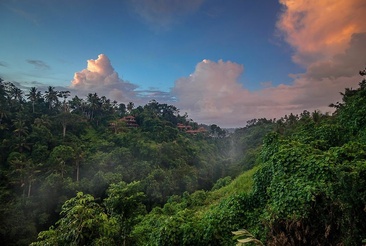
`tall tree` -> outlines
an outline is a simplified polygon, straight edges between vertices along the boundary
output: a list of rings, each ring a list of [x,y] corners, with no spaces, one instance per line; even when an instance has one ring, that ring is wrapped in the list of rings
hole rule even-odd
[[[58,91],[55,90],[55,87],[49,86],[47,91],[45,91],[45,100],[48,104],[48,108],[51,109],[56,106],[59,100],[58,99]]]
[[[95,116],[100,109],[101,107],[101,102],[99,96],[98,97],[97,93],[91,94],[93,93],[89,93],[87,97],[87,101],[89,110],[89,116],[90,120],[93,120]]]
[[[67,99],[70,95],[70,91],[61,91],[58,93],[58,97],[59,97],[63,98],[62,107],[62,111],[65,112],[69,111],[69,105],[66,100],[67,100]]]
[[[127,111],[126,105],[124,103],[120,103],[118,106],[118,112],[120,117],[126,116],[125,115]]]
[[[23,100],[23,94],[24,92],[19,88],[12,84],[11,85],[11,90],[10,92],[12,97],[15,101],[22,102]]]
[[[32,104],[32,112],[35,113],[35,103],[41,98],[41,94],[37,89],[36,87],[31,87],[28,93],[29,94],[26,94],[28,100],[30,100]]]
[[[17,113],[17,118],[13,120],[14,131],[13,131],[15,135],[15,147],[22,153],[26,147],[26,149],[29,149],[30,148],[27,142],[26,143],[26,138],[29,132],[28,126],[26,124],[24,117],[26,116],[20,113]]]
[[[131,112],[134,107],[134,103],[133,102],[129,102],[127,106],[127,109],[130,114]]]
[[[124,182],[119,182],[111,185],[107,191],[108,195],[108,199],[105,199],[105,204],[109,212],[112,216],[116,218],[119,223],[120,227],[119,235],[120,235],[122,243],[125,246],[128,241],[128,237],[133,227],[138,221],[137,216],[145,214],[146,212],[145,206],[141,203],[144,197],[144,193],[141,190],[141,186],[139,182],[134,182],[127,184]]]
[[[60,173],[61,177],[64,178],[64,176],[67,172],[69,168],[68,168],[70,163],[71,164],[75,156],[75,154],[73,148],[69,146],[63,145],[59,145],[53,149],[50,155],[49,161],[52,166],[52,169],[56,171],[58,173]]]
[[[73,198],[67,200],[63,206],[60,214],[62,217],[57,223],[57,228],[52,227],[47,231],[39,232],[38,239],[39,241],[31,244],[32,246],[51,245],[117,245],[113,240],[113,238],[116,234],[118,226],[115,220],[109,218],[102,207],[95,200],[93,196],[80,192]]]
[[[75,114],[68,112],[62,112],[55,117],[58,122],[62,125],[62,129],[63,129],[62,133],[63,139],[66,135],[67,126],[71,126],[70,125],[79,123],[82,121],[82,117],[76,114]]]
[[[23,188],[23,195],[24,197],[26,192],[27,194],[28,199],[31,195],[32,187],[32,185],[36,178],[36,175],[39,171],[33,161],[24,154],[13,152],[8,161],[11,165],[12,174],[14,175],[16,183],[17,181],[21,185],[19,186]]]

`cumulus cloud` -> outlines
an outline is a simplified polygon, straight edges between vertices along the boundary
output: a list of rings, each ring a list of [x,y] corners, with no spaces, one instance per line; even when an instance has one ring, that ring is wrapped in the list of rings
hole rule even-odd
[[[134,101],[136,98],[136,94],[135,90],[137,86],[131,83],[120,78],[117,72],[113,68],[109,59],[106,55],[100,54],[96,60],[91,59],[87,61],[87,68],[75,73],[70,88],[77,93],[86,95],[88,93],[95,92],[101,96],[105,96],[113,100],[116,100],[122,102]]]
[[[221,60],[217,61],[204,60],[198,63],[191,75],[176,80],[171,92],[176,100],[174,104],[183,112],[187,112],[189,116],[197,122],[209,124],[217,124],[223,127],[237,127],[244,126],[248,120],[255,118],[278,118],[291,113],[300,113],[304,110],[312,111],[318,109],[324,112],[333,110],[326,105],[339,101],[341,97],[339,92],[343,92],[346,87],[356,87],[361,79],[357,72],[366,66],[366,15],[366,5],[363,0],[279,0],[283,7],[277,23],[277,28],[289,45],[294,48],[293,61],[303,66],[307,71],[303,74],[290,75],[293,79],[291,84],[274,85],[267,81],[258,81],[262,88],[256,91],[249,91],[239,80],[240,75],[244,72],[244,66],[234,62]],[[105,55],[100,55],[97,60],[89,60],[87,68],[75,74],[71,87],[76,90],[88,92],[95,91],[120,101],[132,101],[136,103],[140,100],[161,98],[163,101],[172,102],[169,94],[156,91],[137,91],[137,86],[119,78]],[[176,7],[179,1],[143,1],[133,1],[136,6],[136,10],[146,21],[164,26],[173,17],[173,13],[185,13],[194,12],[203,1],[193,1],[185,7]]]
[[[345,87],[356,87],[360,77],[340,77],[336,79],[323,79],[320,84],[318,80],[298,76],[292,85],[284,85],[272,86],[268,83],[266,88],[254,92],[246,89],[238,79],[243,70],[243,66],[229,61],[225,62],[221,60],[217,62],[204,60],[198,63],[193,73],[188,77],[182,78],[177,80],[172,91],[177,99],[176,105],[182,110],[187,112],[190,117],[196,121],[203,123],[210,124],[216,123],[224,127],[233,127],[244,126],[248,120],[255,118],[280,118],[286,114],[295,113],[300,113],[305,109],[311,111],[317,109],[326,112],[332,110],[326,105],[339,100],[339,92],[343,91]]]
[[[48,65],[43,61],[39,60],[27,59],[26,62],[32,65],[35,65],[33,66],[37,69],[43,70],[50,69],[50,66]]]
[[[194,72],[188,77],[177,80],[172,91],[173,93],[178,99],[179,106],[183,108],[192,114],[199,113],[203,113],[205,114],[203,118],[212,118],[219,117],[223,114],[229,114],[233,112],[233,106],[245,99],[237,96],[248,93],[236,82],[243,70],[243,66],[230,62],[225,62],[221,60],[216,63],[209,60],[203,60],[202,62],[198,63]]]
[[[317,61],[331,59],[336,54],[344,52],[348,48],[353,35],[359,33],[366,33],[366,17],[365,13],[366,7],[364,0],[341,0],[337,1],[331,0],[279,0],[283,6],[283,10],[277,23],[277,27],[284,36],[285,40],[295,49],[295,53],[293,57],[294,61],[305,66],[308,66]]]
[[[318,79],[329,78],[338,78],[344,76],[353,76],[361,69],[366,66],[366,32],[361,34],[353,34],[350,41],[349,47],[344,52],[334,55],[331,59],[323,60],[310,64],[305,75],[308,78]]]
[[[194,120],[209,124],[216,123],[223,126],[244,126],[247,120],[264,117],[269,118],[278,118],[290,113],[300,113],[304,110],[310,111],[318,109],[323,112],[332,111],[327,105],[341,99],[340,93],[347,87],[356,87],[361,79],[357,72],[366,66],[366,17],[365,13],[366,7],[364,0],[279,0],[283,7],[277,23],[277,29],[284,39],[293,49],[293,61],[306,69],[306,73],[291,75],[293,79],[291,84],[272,85],[271,83],[261,82],[262,89],[255,91],[249,91],[238,79],[243,70],[241,65],[231,62],[220,61],[216,62],[204,60],[197,65],[195,71],[188,77],[177,80],[173,91],[177,99],[177,104],[182,110],[186,110]]]
[[[151,26],[156,29],[165,29],[169,28],[171,24],[175,22],[176,18],[178,18],[188,14],[193,13],[198,10],[204,1],[205,0],[187,0],[183,1],[179,0],[129,0],[138,15],[146,22]]]

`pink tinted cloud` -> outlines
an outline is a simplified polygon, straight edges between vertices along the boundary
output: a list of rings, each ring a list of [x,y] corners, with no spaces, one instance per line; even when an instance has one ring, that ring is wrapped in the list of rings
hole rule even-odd
[[[326,112],[331,110],[328,105],[341,99],[340,93],[347,87],[356,87],[361,78],[356,74],[366,66],[366,29],[364,13],[366,12],[364,0],[341,0],[337,1],[329,0],[280,0],[284,7],[276,27],[284,35],[285,41],[294,48],[293,60],[306,68],[306,73],[293,75],[293,82],[288,85],[281,84],[276,86],[265,82],[263,88],[257,91],[248,91],[238,78],[244,70],[243,65],[228,61],[216,61],[204,60],[198,64],[191,75],[177,80],[172,91],[177,100],[174,104],[183,112],[187,112],[191,118],[200,123],[217,124],[223,127],[237,127],[244,126],[248,120],[255,118],[278,118],[291,113],[300,113],[304,110],[311,111],[317,109]],[[97,90],[107,96],[112,96],[118,100],[136,102],[136,86],[119,78],[106,56],[100,55],[97,60],[89,60],[87,68],[75,74],[72,87],[81,91]]]
[[[203,113],[205,118],[212,118],[219,117],[224,114],[229,114],[233,112],[232,104],[240,103],[243,98],[237,96],[246,94],[248,92],[237,82],[238,76],[243,72],[243,66],[230,62],[224,62],[221,60],[216,63],[208,60],[203,60],[202,62],[198,63],[194,72],[188,77],[177,80],[172,91],[175,96],[179,99],[179,106],[188,112],[193,114],[198,113]],[[225,99],[230,98],[230,101]]]
[[[330,59],[336,54],[344,52],[349,46],[353,34],[362,33],[366,32],[366,14],[365,16],[366,5],[364,0],[294,0],[278,0],[283,6],[283,10],[277,23],[277,27],[284,36],[285,40],[296,50],[292,60],[298,63],[307,66],[317,61]]]
[[[299,76],[295,78],[293,84],[287,85],[270,86],[257,91],[250,91],[246,89],[238,79],[243,70],[243,66],[233,62],[220,60],[216,62],[205,60],[197,64],[195,70],[191,75],[177,80],[172,91],[177,99],[176,105],[183,111],[187,113],[194,120],[201,123],[210,124],[214,123],[224,127],[240,127],[245,126],[247,121],[254,118],[279,118],[291,113],[297,114],[301,113],[304,109],[311,111],[318,109],[324,112],[328,112],[332,110],[327,106],[340,99],[339,92],[343,91],[345,87],[355,87],[360,79],[359,76],[347,77],[341,77],[334,79],[327,78],[320,81]]]
[[[304,76],[308,78],[313,78],[319,80],[323,78],[336,78],[344,76],[353,76],[366,65],[366,33],[361,33],[359,34],[353,34],[347,49],[343,52],[338,53],[332,56],[331,58],[324,60],[315,61],[308,66],[306,74]]]
[[[113,100],[116,100],[122,102],[126,102],[135,100],[136,96],[135,90],[137,86],[127,81],[122,80],[112,66],[110,61],[108,57],[104,54],[100,54],[96,60],[91,59],[87,61],[87,68],[75,73],[70,88],[77,93],[85,96],[88,93],[92,93],[96,92],[99,96],[105,96]]]
[[[173,90],[178,100],[177,102],[182,111],[186,110],[194,120],[209,124],[215,123],[224,126],[244,126],[247,120],[264,117],[269,118],[278,118],[290,113],[300,113],[304,110],[310,111],[318,109],[324,112],[331,111],[328,105],[342,99],[339,92],[343,92],[344,88],[351,87],[356,88],[361,79],[357,72],[366,66],[366,5],[365,0],[279,0],[283,7],[277,23],[277,29],[283,36],[285,41],[294,48],[293,61],[303,66],[307,71],[303,74],[292,75],[294,81],[288,85],[281,84],[276,86],[267,83],[259,91],[249,91],[237,79],[243,71],[243,66],[232,62],[217,62],[208,61],[199,63],[193,73],[188,77],[177,80]]]

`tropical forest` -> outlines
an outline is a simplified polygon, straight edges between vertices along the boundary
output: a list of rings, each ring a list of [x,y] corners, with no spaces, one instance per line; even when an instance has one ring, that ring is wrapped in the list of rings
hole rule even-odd
[[[329,113],[317,110],[287,115],[277,119],[259,118],[244,122],[242,128],[226,129],[215,124],[207,125],[194,121],[176,107],[153,100],[143,106],[135,106],[133,102],[119,103],[91,91],[86,98],[71,95],[69,91],[59,91],[51,86],[46,90],[32,87],[25,90],[8,81],[0,79],[0,245],[64,246],[72,245],[250,245],[366,245],[366,71],[362,69],[358,88],[344,88],[341,92],[342,101],[329,103]]]

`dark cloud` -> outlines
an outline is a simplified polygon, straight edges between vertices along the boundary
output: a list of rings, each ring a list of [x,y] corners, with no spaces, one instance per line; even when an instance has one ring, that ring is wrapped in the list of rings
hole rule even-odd
[[[306,78],[315,79],[331,78],[348,77],[354,76],[360,70],[366,66],[366,33],[360,33],[352,35],[352,37],[349,46],[344,53],[337,54],[331,59],[314,63],[309,66],[306,74]]]
[[[6,63],[1,61],[0,62],[0,66],[4,67],[8,67]]]
[[[145,103],[146,103],[152,100],[155,100],[162,103],[171,103],[175,101],[175,99],[170,92],[166,92],[152,89],[153,90],[140,90],[136,91],[138,97]]]
[[[37,69],[39,69],[43,70],[50,69],[50,66],[48,65],[44,62],[40,60],[27,59],[26,62],[32,65],[35,65],[33,66]]]

